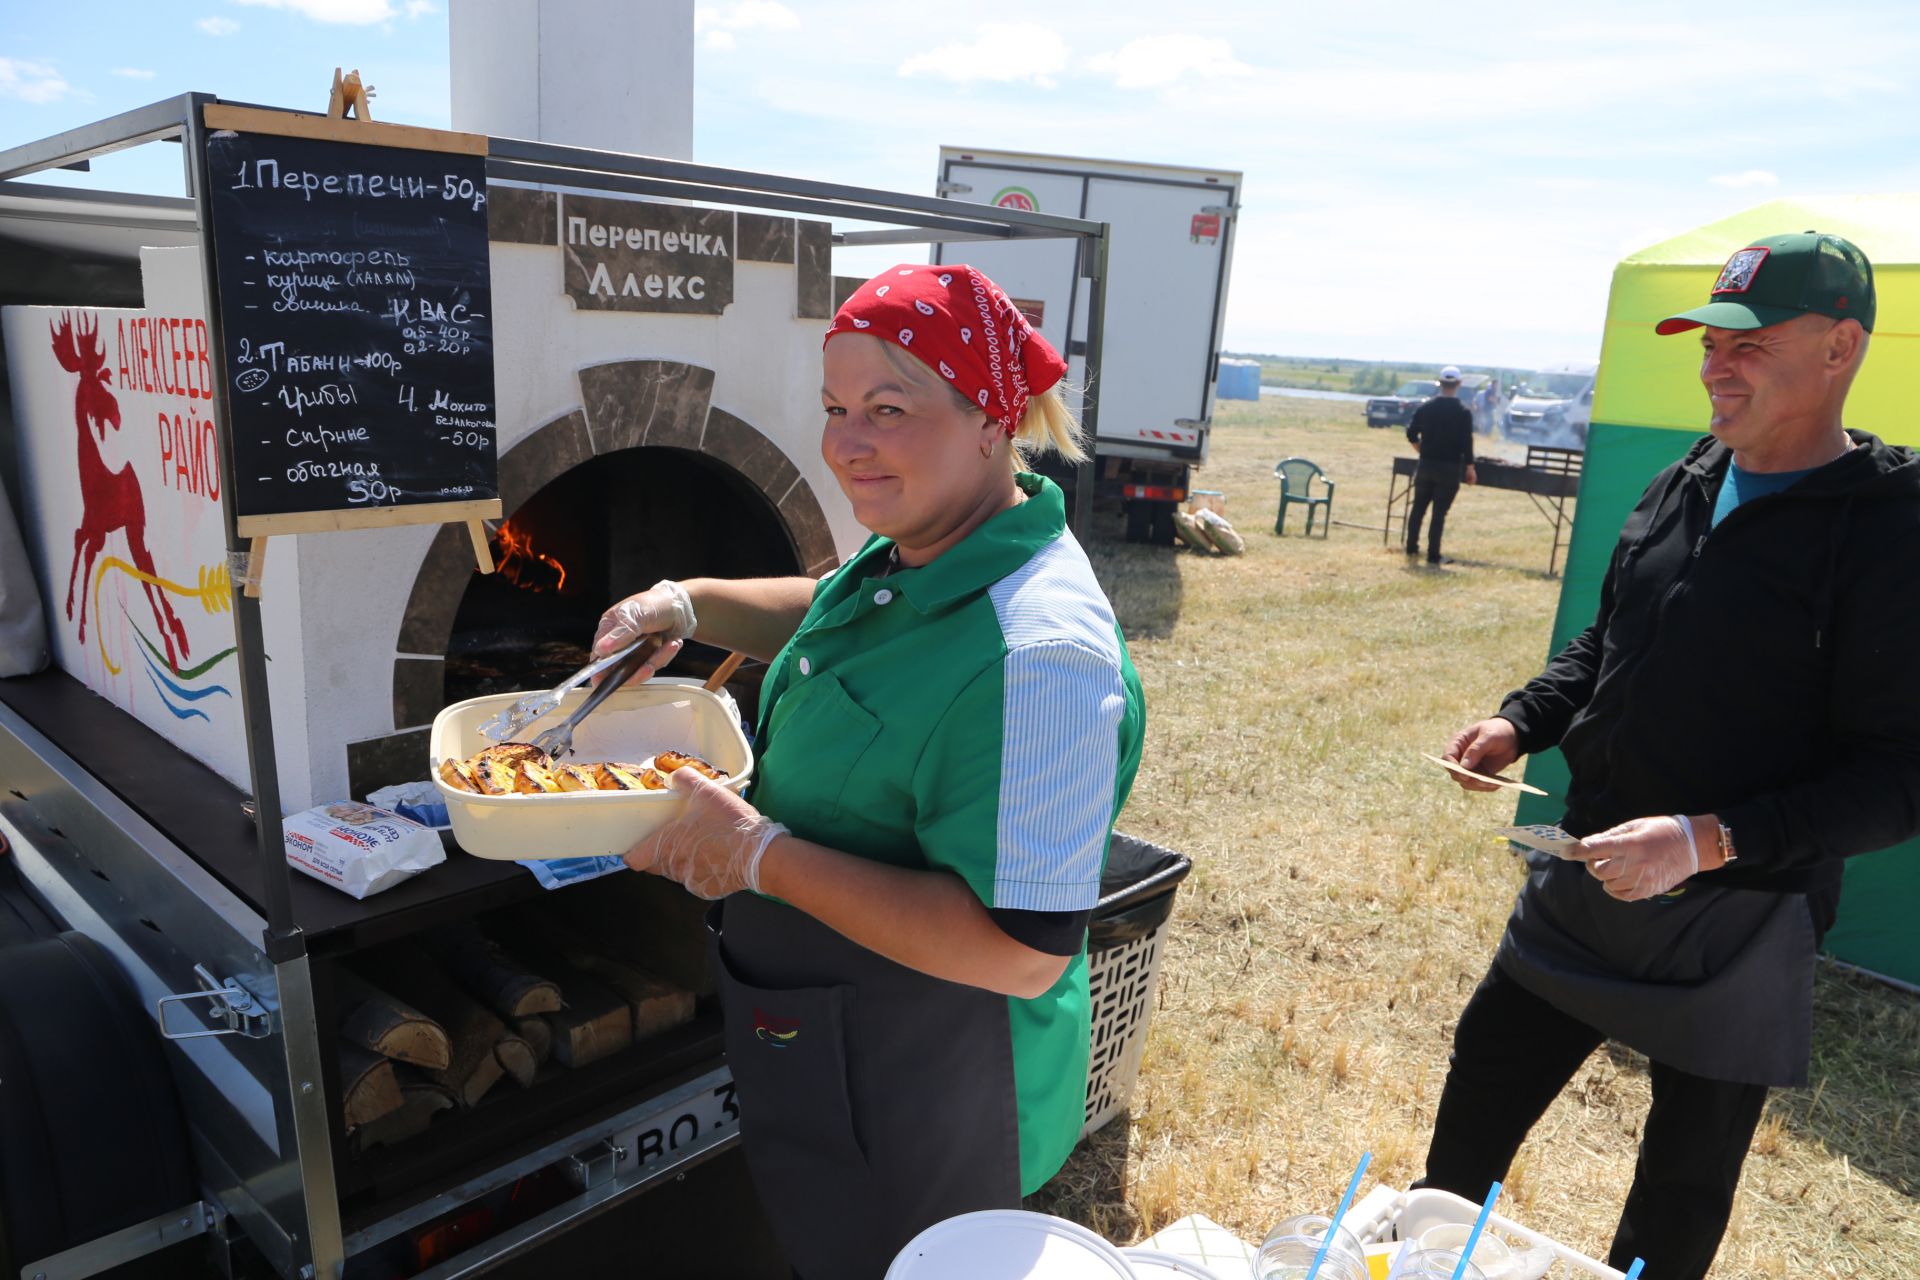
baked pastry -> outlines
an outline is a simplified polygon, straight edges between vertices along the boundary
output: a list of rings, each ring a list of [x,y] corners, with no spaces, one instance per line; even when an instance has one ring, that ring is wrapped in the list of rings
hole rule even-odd
[[[633,762],[559,763],[530,743],[511,742],[491,745],[466,760],[443,760],[438,767],[439,777],[453,790],[486,795],[529,795],[587,791],[668,791],[667,774],[688,767],[715,781],[725,781],[729,773],[692,754],[670,750],[657,753],[649,762]]]

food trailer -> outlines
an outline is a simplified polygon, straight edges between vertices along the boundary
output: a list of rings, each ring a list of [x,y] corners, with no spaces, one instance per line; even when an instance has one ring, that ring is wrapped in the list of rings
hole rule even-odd
[[[846,283],[831,274],[834,247],[983,238],[1073,241],[1093,311],[1104,306],[1105,227],[1075,218],[823,183],[588,147],[254,107],[192,92],[0,154],[0,247],[33,267],[0,286],[12,410],[1,451],[45,617],[53,665],[0,686],[0,1114],[7,1122],[0,1270],[32,1276],[84,1276],[199,1236],[224,1271],[299,1276],[467,1275],[556,1248],[610,1211],[661,1198],[665,1228],[625,1242],[669,1274],[758,1274],[750,1195],[729,1150],[738,1142],[698,901],[652,877],[614,877],[548,891],[524,866],[462,855],[364,900],[290,870],[280,816],[427,776],[430,723],[445,705],[482,693],[543,686],[578,665],[604,603],[664,576],[826,573],[861,536],[819,458],[812,396],[822,335]],[[179,200],[84,191],[19,180],[136,145],[181,147],[190,190]],[[452,992],[429,971],[468,960],[494,976]],[[515,960],[535,956],[559,994],[514,985]],[[675,670],[705,676],[722,655],[689,652]],[[757,688],[751,671],[727,687],[750,713]],[[1097,326],[1085,352],[1090,385],[1101,359]]]

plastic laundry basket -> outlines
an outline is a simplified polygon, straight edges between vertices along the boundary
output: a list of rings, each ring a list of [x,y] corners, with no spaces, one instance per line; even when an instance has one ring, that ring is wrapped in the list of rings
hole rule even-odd
[[[1084,1137],[1128,1109],[1140,1068],[1157,987],[1165,926],[1171,914],[1175,890],[1191,869],[1191,861],[1180,853],[1116,832],[1111,839],[1100,899],[1088,926],[1088,967],[1091,1008],[1091,1037]]]

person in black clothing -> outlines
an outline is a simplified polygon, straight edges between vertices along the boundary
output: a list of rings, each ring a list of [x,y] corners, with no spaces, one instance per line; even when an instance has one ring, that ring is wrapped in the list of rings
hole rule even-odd
[[[1440,371],[1438,395],[1418,407],[1405,432],[1420,457],[1413,484],[1412,509],[1407,529],[1406,554],[1418,556],[1422,521],[1431,505],[1432,519],[1427,541],[1427,561],[1435,565],[1446,563],[1440,551],[1446,517],[1462,481],[1477,483],[1473,460],[1473,420],[1471,411],[1457,398],[1462,380],[1458,369],[1450,365]]]
[[[1701,329],[1712,432],[1654,479],[1626,521],[1604,579],[1597,618],[1491,718],[1458,733],[1446,757],[1485,774],[1557,744],[1571,771],[1562,826],[1581,840],[1561,858],[1529,853],[1529,872],[1489,971],[1462,1014],[1422,1183],[1477,1199],[1505,1172],[1527,1132],[1595,1047],[1612,1038],[1648,1055],[1653,1094],[1636,1169],[1609,1256],[1616,1269],[1641,1256],[1661,1280],[1699,1280],[1713,1262],[1769,1086],[1805,1084],[1810,1057],[1813,955],[1837,912],[1842,859],[1913,838],[1920,824],[1920,591],[1920,456],[1842,424],[1843,406],[1875,321],[1871,265],[1839,237],[1809,233],[1766,238],[1732,256],[1706,305],[1660,322],[1659,333]]]

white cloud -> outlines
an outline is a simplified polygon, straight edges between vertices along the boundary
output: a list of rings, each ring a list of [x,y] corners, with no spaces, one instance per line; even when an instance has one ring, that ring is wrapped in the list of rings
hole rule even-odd
[[[697,33],[726,34],[756,29],[779,30],[792,30],[800,27],[800,19],[793,10],[775,0],[734,0],[730,3],[702,4],[695,9],[695,28]],[[734,47],[717,44],[710,40],[710,47]]]
[[[49,63],[0,57],[0,98],[11,98],[38,105],[60,101],[76,91]]]
[[[392,20],[398,12],[390,0],[232,0],[241,5],[291,11],[317,22],[346,25],[369,25]],[[409,16],[418,16],[411,4],[407,7]]]
[[[1205,78],[1248,76],[1253,69],[1233,56],[1231,44],[1226,39],[1181,33],[1171,33],[1134,39],[1113,53],[1096,54],[1086,62],[1091,71],[1112,78],[1117,89],[1165,88],[1189,73]]]
[[[1768,170],[1750,169],[1741,172],[1715,175],[1709,179],[1716,186],[1732,189],[1767,188],[1776,187],[1781,183],[1778,175]]]
[[[735,36],[732,32],[722,29],[711,29],[704,33],[705,44],[707,48],[718,51],[734,51],[737,47],[737,41]]]
[[[125,67],[111,69],[111,74],[117,77],[139,80],[151,80],[157,75],[153,69]]]
[[[221,37],[233,34],[240,29],[240,24],[233,20],[219,16],[210,16],[199,20],[196,24],[201,31],[211,36]]]
[[[998,23],[979,26],[972,42],[945,45],[905,60],[896,71],[903,78],[934,78],[954,83],[1030,81],[1043,88],[1055,87],[1054,76],[1067,68],[1070,50],[1061,36],[1050,28],[1035,23]]]
[[[412,20],[437,12],[436,6],[429,0],[407,0],[405,7],[405,15]]]

